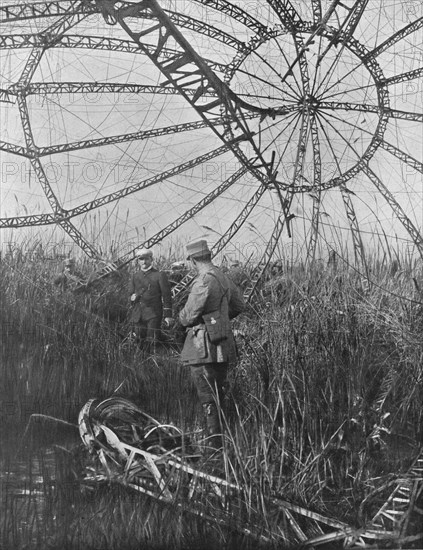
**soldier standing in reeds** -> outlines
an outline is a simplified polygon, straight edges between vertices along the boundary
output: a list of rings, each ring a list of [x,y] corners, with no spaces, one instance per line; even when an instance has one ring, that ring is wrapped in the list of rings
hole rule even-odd
[[[206,416],[207,426],[211,444],[216,449],[222,446],[222,429],[219,410],[223,398],[223,394],[229,363],[236,359],[235,343],[230,324],[230,320],[238,315],[244,310],[245,306],[241,292],[231,280],[211,262],[211,253],[205,240],[198,240],[187,245],[187,254],[197,272],[197,276],[193,282],[188,299],[179,316],[181,324],[188,328],[181,356],[182,362],[190,367],[199,398]]]
[[[78,285],[82,283],[83,278],[81,274],[76,270],[75,264],[75,260],[72,258],[67,258],[64,262],[62,272],[54,280],[54,284],[59,287],[63,291],[70,290],[74,290]]]
[[[143,344],[147,351],[154,351],[157,343],[161,338],[161,325],[163,317],[167,327],[173,323],[172,313],[171,290],[166,273],[160,271],[153,267],[153,254],[151,250],[143,248],[138,251],[136,258],[140,264],[140,269],[133,274],[130,283],[129,290],[132,307],[129,320],[138,340]]]

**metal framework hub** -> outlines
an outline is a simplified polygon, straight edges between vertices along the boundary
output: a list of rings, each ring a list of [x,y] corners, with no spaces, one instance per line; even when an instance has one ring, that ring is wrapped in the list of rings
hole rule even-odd
[[[225,75],[225,82],[240,96],[255,106],[267,111],[267,117],[275,121],[259,134],[261,151],[276,150],[274,165],[279,167],[277,182],[279,187],[293,193],[302,193],[319,188],[323,190],[341,186],[353,178],[372,157],[383,138],[390,112],[388,91],[384,75],[376,59],[370,56],[367,48],[351,37],[327,25],[323,28],[314,26],[307,22],[293,21],[289,28],[273,31],[259,41],[252,41],[249,46],[235,56]],[[337,150],[338,164],[327,161],[331,144],[334,137],[343,141]],[[295,176],[295,166],[298,147],[303,150],[304,162],[300,179]],[[321,136],[319,144],[311,139],[312,118]],[[345,66],[345,74],[341,76],[333,71],[335,60]],[[344,118],[332,115],[330,110],[341,108],[348,112]],[[316,157],[320,157],[321,170],[320,179],[316,177]],[[336,47],[323,57],[321,53],[330,46],[341,44],[340,52]],[[286,133],[290,133],[294,146],[286,147]],[[300,133],[301,124],[307,129]],[[370,79],[373,85],[364,85]],[[233,129],[234,122],[228,126]]]

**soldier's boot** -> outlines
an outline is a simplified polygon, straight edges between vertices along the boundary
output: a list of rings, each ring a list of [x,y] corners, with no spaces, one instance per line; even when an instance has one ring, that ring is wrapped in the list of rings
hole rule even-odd
[[[203,408],[206,418],[208,438],[208,445],[214,453],[216,451],[221,451],[223,447],[222,436],[222,430],[218,410],[215,402],[211,402],[203,404]]]

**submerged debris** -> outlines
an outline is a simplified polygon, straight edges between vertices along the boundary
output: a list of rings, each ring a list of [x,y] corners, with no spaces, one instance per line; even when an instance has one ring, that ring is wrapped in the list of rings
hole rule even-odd
[[[409,533],[413,515],[419,512],[423,495],[423,450],[419,455],[408,472],[394,483],[388,498],[366,527],[358,528],[304,508],[275,495],[254,495],[252,489],[229,480],[228,469],[222,467],[222,457],[195,452],[191,438],[172,425],[159,423],[128,400],[120,398],[110,398],[103,401],[93,399],[87,402],[79,414],[79,429],[82,440],[94,459],[94,465],[86,468],[86,479],[90,481],[115,481],[159,501],[177,506],[208,521],[223,525],[231,529],[266,542],[274,541],[283,546],[294,542],[306,547],[315,547],[340,540],[344,547],[366,547],[379,543],[389,546],[399,541],[412,542],[422,537],[421,533]]]

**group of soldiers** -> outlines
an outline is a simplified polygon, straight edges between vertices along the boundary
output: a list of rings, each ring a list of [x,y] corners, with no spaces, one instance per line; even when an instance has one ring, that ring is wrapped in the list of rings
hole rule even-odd
[[[231,329],[230,320],[239,315],[245,308],[242,292],[226,273],[212,263],[210,250],[206,240],[199,239],[186,244],[187,259],[196,272],[196,276],[191,285],[187,301],[178,316],[179,323],[184,327],[186,332],[181,357],[182,364],[189,366],[199,399],[205,414],[210,445],[214,449],[222,448],[222,430],[220,410],[229,364],[236,359],[236,349],[234,337]],[[136,258],[138,267],[131,277],[129,288],[131,308],[129,321],[138,341],[151,352],[161,337],[162,324],[170,328],[175,322],[172,307],[171,284],[166,273],[154,267],[153,254],[151,250],[143,248],[138,251]],[[62,285],[76,276],[73,264],[69,264],[54,283]]]
[[[200,402],[205,413],[210,443],[214,449],[222,446],[221,436],[222,430],[219,409],[223,394],[229,364],[235,360],[236,349],[230,321],[244,310],[245,306],[241,291],[228,276],[211,262],[211,252],[205,239],[200,239],[187,244],[187,260],[190,261],[197,274],[190,288],[188,299],[179,314],[179,321],[186,330],[186,336],[181,355],[182,363],[190,367],[192,378],[195,384]],[[162,319],[167,326],[171,326],[174,321],[172,314],[171,287],[166,273],[158,270],[153,266],[153,255],[151,250],[141,249],[137,255],[140,269],[133,274],[130,283],[130,298],[133,305],[130,320],[136,328],[139,338],[153,345],[159,336]]]

